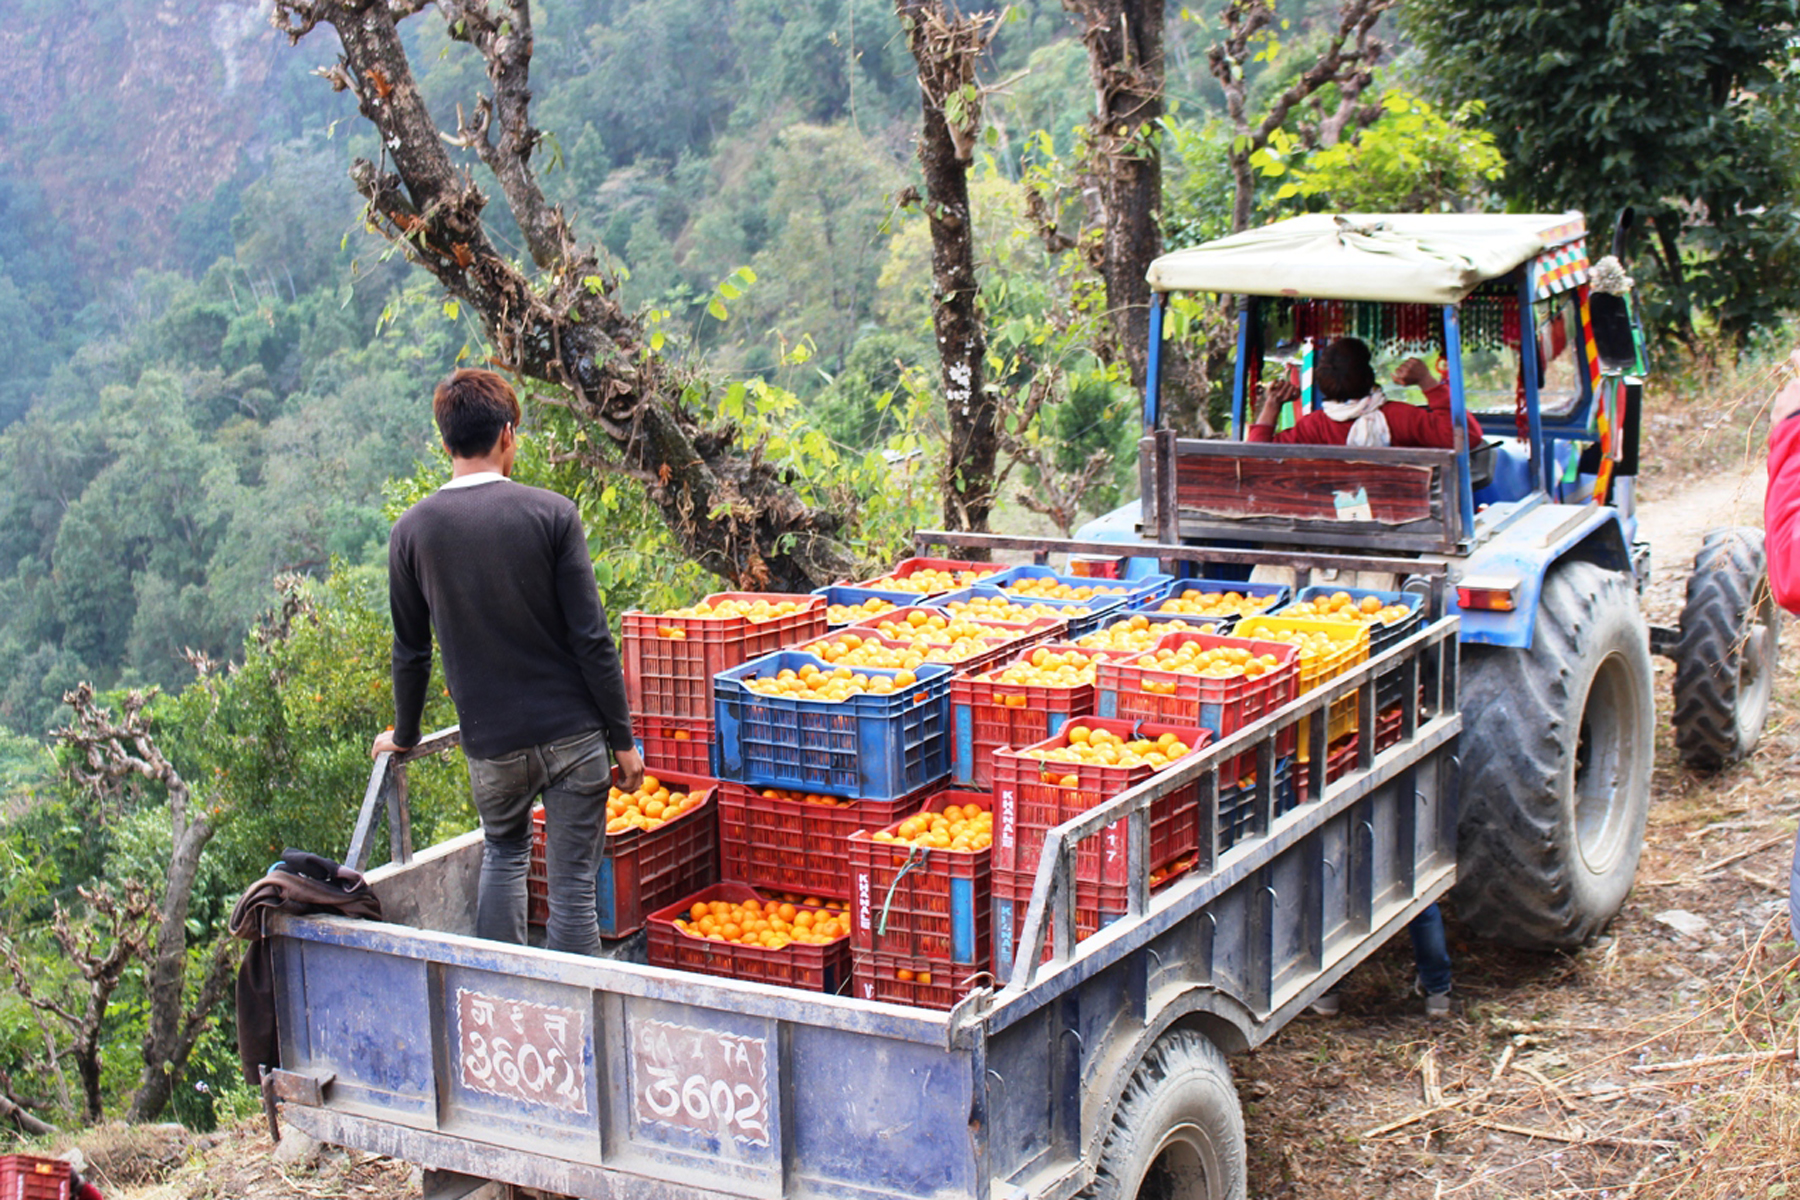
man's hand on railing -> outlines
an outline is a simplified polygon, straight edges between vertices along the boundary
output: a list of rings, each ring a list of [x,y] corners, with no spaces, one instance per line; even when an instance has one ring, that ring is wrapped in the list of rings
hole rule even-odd
[[[402,747],[394,739],[391,727],[378,734],[374,740],[371,750],[371,759],[377,758],[384,752],[396,754],[403,753],[412,747]]]

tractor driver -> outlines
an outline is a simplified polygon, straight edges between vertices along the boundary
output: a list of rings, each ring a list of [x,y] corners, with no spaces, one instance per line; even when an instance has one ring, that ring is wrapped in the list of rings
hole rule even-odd
[[[1325,401],[1320,410],[1303,414],[1292,428],[1276,433],[1275,425],[1283,406],[1299,396],[1299,388],[1284,376],[1262,391],[1262,398],[1247,437],[1247,441],[1328,445],[1454,448],[1449,385],[1437,379],[1420,358],[1409,357],[1396,366],[1394,380],[1398,384],[1419,386],[1428,402],[1426,408],[1388,399],[1376,383],[1368,346],[1358,338],[1344,337],[1327,342],[1318,352],[1314,384]],[[1481,445],[1482,430],[1472,414],[1466,418],[1469,447]]]

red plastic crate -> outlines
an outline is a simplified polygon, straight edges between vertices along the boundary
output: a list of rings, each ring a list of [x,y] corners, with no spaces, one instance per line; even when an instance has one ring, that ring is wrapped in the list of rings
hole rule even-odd
[[[718,672],[826,632],[826,598],[817,595],[770,593],[717,593],[704,597],[705,604],[726,600],[792,602],[804,605],[804,610],[757,623],[742,617],[679,617],[628,610],[623,616],[623,670],[632,712],[649,716],[711,721],[713,714],[712,677]]]
[[[931,958],[882,953],[853,947],[853,995],[858,998],[946,1011],[976,987],[993,984],[986,958],[979,966],[963,965]]]
[[[744,980],[779,984],[816,992],[838,993],[847,990],[852,975],[849,934],[823,945],[794,942],[781,949],[706,939],[683,933],[674,919],[686,916],[694,902],[768,900],[765,893],[741,883],[727,881],[713,885],[648,915],[647,958],[652,965]]]
[[[991,873],[993,924],[992,938],[994,950],[992,969],[997,979],[1007,979],[1022,940],[1023,926],[1029,907],[1035,879],[1035,868],[1029,872],[1011,872],[995,869]],[[1077,940],[1083,940],[1125,914],[1125,905],[1120,904],[1111,911],[1102,911],[1093,887],[1085,888],[1078,881],[1074,904]],[[1040,961],[1049,961],[1052,947],[1047,944]]]
[[[712,772],[711,754],[715,726],[713,721],[651,716],[632,713],[633,730],[641,746],[646,767],[654,773],[666,771],[711,777]]]
[[[1352,734],[1336,740],[1328,747],[1326,763],[1326,783],[1334,782],[1357,765],[1357,737]],[[1401,710],[1396,705],[1377,714],[1374,749],[1377,754],[1397,743],[1401,736]],[[1298,794],[1300,802],[1305,803],[1310,797],[1311,770],[1298,771]]]
[[[1159,670],[1150,665],[1150,652],[1130,658],[1103,662],[1098,669],[1096,711],[1103,717],[1131,720],[1148,720],[1203,727],[1222,739],[1296,698],[1298,679],[1298,650],[1294,645],[1257,639],[1182,632],[1165,635],[1156,645],[1157,651],[1196,642],[1204,649],[1236,646],[1256,655],[1273,654],[1280,666],[1253,680],[1245,677],[1219,679]],[[1254,769],[1256,754],[1248,752],[1220,766],[1220,786],[1232,786],[1240,773]],[[1277,734],[1276,755],[1293,754],[1296,730],[1291,726]],[[1153,693],[1143,689],[1146,681],[1173,688],[1173,692]]]
[[[883,576],[854,583],[848,586],[896,591],[917,591],[916,587],[908,585],[908,580],[917,572],[927,569],[965,573],[952,587],[918,594],[933,595],[967,586],[978,578],[996,573],[1004,569],[1002,564],[930,557],[914,557],[902,560]]]
[[[849,834],[882,828],[916,812],[936,788],[935,784],[894,800],[855,800],[849,806],[830,806],[762,795],[767,789],[731,781],[720,781],[718,788],[722,876],[768,887],[834,895],[850,894]]]
[[[607,834],[596,876],[598,918],[602,937],[623,937],[643,927],[648,912],[718,880],[718,829],[714,779],[653,770],[649,772],[672,789],[701,794],[701,803],[653,830],[633,829]],[[548,921],[544,812],[540,807],[534,813],[534,838],[527,878],[528,923],[542,925]]]
[[[70,1193],[70,1165],[67,1161],[17,1154],[0,1156],[0,1200],[68,1200]]]
[[[1034,874],[1047,830],[1117,795],[1153,774],[1150,766],[1124,767],[1069,762],[1049,762],[1020,751],[1001,749],[994,753],[995,840],[993,870]],[[1173,791],[1151,803],[1149,868],[1155,868],[1196,850],[1198,846],[1198,784]],[[1076,881],[1124,885],[1128,868],[1127,821],[1122,819],[1081,842],[1076,851]],[[1105,729],[1127,739],[1173,733],[1195,752],[1213,739],[1208,730],[1170,724],[1086,718],[1066,725],[1054,736],[1025,750],[1068,746],[1067,733],[1076,723],[1091,729]],[[1077,779],[1071,786],[1055,780],[1072,775]]]
[[[956,677],[951,680],[951,776],[953,784],[983,788],[992,787],[992,755],[998,748],[1032,745],[1055,734],[1070,717],[1094,713],[1097,686],[1092,683],[1063,686],[1003,684],[986,677],[1015,664],[1028,662],[1029,652],[979,676]],[[1073,652],[1095,660],[1128,656],[1130,652],[1100,650],[1053,642],[1040,648],[1058,653]]]
[[[874,840],[872,831],[863,829],[847,838],[853,948],[895,956],[930,959],[949,964],[986,964],[990,961],[990,849],[959,851],[943,848],[919,848]],[[927,797],[918,812],[941,812],[947,804],[974,805],[991,812],[991,795],[977,792],[943,791]],[[901,822],[897,821],[885,827],[889,833]]]

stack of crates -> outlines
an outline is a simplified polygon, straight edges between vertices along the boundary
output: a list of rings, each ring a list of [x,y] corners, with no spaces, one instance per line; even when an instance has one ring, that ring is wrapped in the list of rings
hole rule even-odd
[[[1281,610],[1278,616],[1318,618],[1322,607],[1329,608],[1332,620],[1354,621],[1366,627],[1369,635],[1368,657],[1376,657],[1424,625],[1424,597],[1410,592],[1316,586],[1301,589],[1292,605]],[[1400,673],[1391,673],[1377,682],[1375,698],[1377,711],[1376,748],[1381,750],[1398,739],[1405,688]],[[1341,732],[1334,721],[1330,761],[1343,765],[1355,756],[1340,753],[1356,732],[1354,724]],[[1329,776],[1334,779],[1348,767],[1339,765]]]
[[[622,642],[625,680],[635,729],[648,767],[705,776],[711,773],[709,748],[714,739],[712,685],[713,675],[765,654],[825,633],[827,604],[824,597],[752,593],[718,593],[707,596],[697,608],[713,609],[728,601],[791,608],[787,612],[756,621],[746,616],[682,616],[631,611],[624,614]]]
[[[986,977],[991,959],[991,796],[985,792],[946,790],[931,795],[916,814],[877,830],[860,830],[849,837],[854,994],[858,997],[946,1010]],[[945,820],[941,837],[930,832],[934,817]],[[959,829],[963,831],[961,841],[951,840]]]
[[[1084,761],[1046,760],[1044,752],[1068,749],[1072,734],[1086,740],[1098,729],[1125,739],[1157,740],[1166,734],[1196,752],[1212,740],[1211,732],[1189,723],[1084,718],[1064,725],[1055,735],[1025,748],[996,750],[993,755],[994,849],[992,867],[995,972],[1004,974],[1015,955],[1048,831],[1152,776],[1156,768],[1146,764],[1126,766]],[[1129,884],[1128,821],[1119,820],[1076,848],[1073,899],[1078,937],[1086,937],[1126,911]],[[1148,869],[1156,870],[1194,854],[1198,847],[1198,783],[1169,793],[1151,803]]]

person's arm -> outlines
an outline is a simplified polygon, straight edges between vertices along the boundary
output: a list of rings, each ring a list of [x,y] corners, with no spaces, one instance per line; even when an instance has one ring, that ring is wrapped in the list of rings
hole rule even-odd
[[[1398,385],[1420,387],[1427,403],[1424,411],[1410,404],[1390,402],[1382,408],[1389,423],[1393,445],[1448,449],[1454,448],[1450,389],[1448,383],[1441,380],[1417,357],[1409,357],[1396,366],[1393,378]],[[1472,439],[1479,439],[1477,426],[1471,433]]]
[[[398,527],[389,539],[389,579],[390,609],[394,631],[391,655],[391,669],[395,708],[394,729],[377,737],[371,756],[387,751],[403,750],[418,744],[425,696],[430,676],[432,640],[429,607],[405,549],[405,538]]]
[[[556,586],[572,649],[579,664],[589,692],[601,713],[609,747],[616,753],[635,751],[632,725],[620,661],[599,597],[592,563],[578,516],[571,509],[559,532],[556,553]]]
[[[1284,405],[1298,398],[1300,389],[1284,376],[1263,389],[1259,406],[1252,423],[1246,433],[1246,442],[1265,443],[1285,440],[1274,429]]]
[[[1777,393],[1771,414],[1765,502],[1765,545],[1770,587],[1776,602],[1790,611],[1800,612],[1800,523],[1800,419],[1800,380],[1791,380]]]

